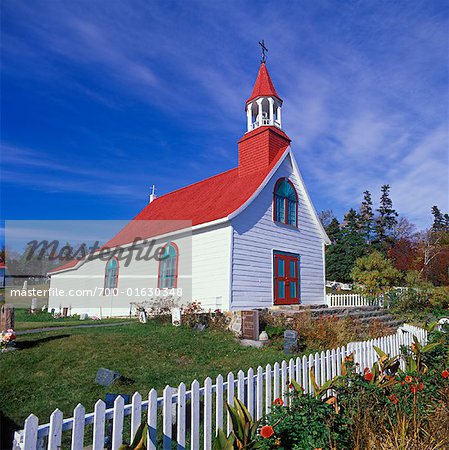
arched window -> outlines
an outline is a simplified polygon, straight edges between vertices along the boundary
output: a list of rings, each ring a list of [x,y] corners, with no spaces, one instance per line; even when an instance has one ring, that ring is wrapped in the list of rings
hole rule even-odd
[[[167,288],[177,288],[178,266],[178,248],[175,243],[170,242],[164,246],[161,252],[160,257],[159,266],[158,287],[162,289]]]
[[[114,289],[117,287],[118,279],[119,265],[118,261],[116,257],[111,257],[108,261],[106,265],[105,274],[105,281],[104,285],[105,289]]]
[[[276,222],[284,223],[290,225],[297,227],[298,207],[298,199],[296,191],[292,183],[287,178],[282,178],[277,181],[274,190],[274,197],[273,206],[274,212],[273,217]]]

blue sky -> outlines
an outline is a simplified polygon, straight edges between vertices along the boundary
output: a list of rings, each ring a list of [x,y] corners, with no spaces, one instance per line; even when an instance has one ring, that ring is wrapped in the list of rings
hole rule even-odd
[[[1,17],[2,73],[1,124],[2,156],[2,219],[130,219],[146,204],[150,186],[154,183],[160,195],[237,165],[237,142],[245,130],[244,101],[251,92],[260,61],[258,41],[264,39],[269,49],[268,67],[279,95],[284,99],[283,116],[285,130],[292,139],[294,152],[317,210],[331,209],[338,215],[360,203],[364,189],[370,189],[377,201],[380,185],[389,182],[396,210],[422,228],[431,224],[430,207],[435,204],[448,211],[448,5],[446,1],[299,1],[231,2],[111,1],[33,1],[3,0]]]

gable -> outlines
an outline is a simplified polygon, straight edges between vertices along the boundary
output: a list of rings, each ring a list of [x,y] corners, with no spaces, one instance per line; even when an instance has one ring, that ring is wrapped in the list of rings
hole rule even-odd
[[[267,186],[269,186],[268,201],[271,203],[272,190],[277,180],[282,177],[287,176],[294,179],[294,184],[300,195],[300,208],[306,208],[309,216],[325,244],[329,245],[331,242],[325,231],[317,214],[307,190],[304,182],[293,154],[289,147],[273,168],[271,172],[250,198],[239,208],[228,216],[230,220],[236,217],[248,208],[258,197]]]

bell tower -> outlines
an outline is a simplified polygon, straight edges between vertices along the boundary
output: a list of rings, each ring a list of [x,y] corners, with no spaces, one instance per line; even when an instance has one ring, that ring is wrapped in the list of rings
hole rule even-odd
[[[265,62],[261,62],[258,75],[251,95],[246,102],[247,124],[247,133],[261,126],[274,126],[282,130],[281,108],[283,101],[278,95],[275,89],[267,69]]]
[[[283,101],[277,93],[267,69],[266,64],[265,51],[267,51],[263,41],[261,41],[262,51],[262,58],[260,67],[252,93],[245,104],[247,124],[247,129],[244,135],[240,140],[238,144],[239,148],[239,176],[243,176],[268,167],[280,151],[284,151],[289,145],[291,141],[289,137],[282,131],[282,126],[281,109]]]

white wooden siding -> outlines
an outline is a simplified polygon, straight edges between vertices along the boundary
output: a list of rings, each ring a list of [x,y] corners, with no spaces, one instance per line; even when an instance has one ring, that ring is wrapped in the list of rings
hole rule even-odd
[[[82,264],[78,269],[52,275],[49,306],[59,312],[59,307],[71,307],[72,313],[107,316],[124,316],[129,314],[131,302],[141,302],[156,297],[139,296],[140,289],[157,288],[158,263],[155,259],[138,261],[134,258],[127,268],[124,261],[120,261],[118,288],[119,294],[115,296],[103,296],[99,291],[104,285],[105,260],[95,259]],[[231,229],[229,224],[196,231],[191,235],[175,236],[156,242],[155,249],[171,240],[176,243],[179,249],[178,287],[182,289],[182,303],[200,301],[205,309],[228,308],[230,293],[230,272],[229,268],[231,240]],[[54,289],[67,291],[72,290],[98,290],[97,295],[84,296],[79,295],[62,297]],[[131,297],[127,291],[132,291]]]
[[[289,155],[282,163],[269,182],[250,205],[231,221],[233,229],[232,282],[232,298],[231,309],[240,309],[270,307],[273,303],[273,250],[300,254],[300,291],[302,304],[321,304],[325,302],[324,293],[324,284],[323,237],[305,200],[305,193],[301,181],[295,177],[291,160]],[[298,230],[286,225],[274,223],[272,205],[273,191],[276,181],[282,177],[288,177],[297,190],[299,200],[298,221]]]

